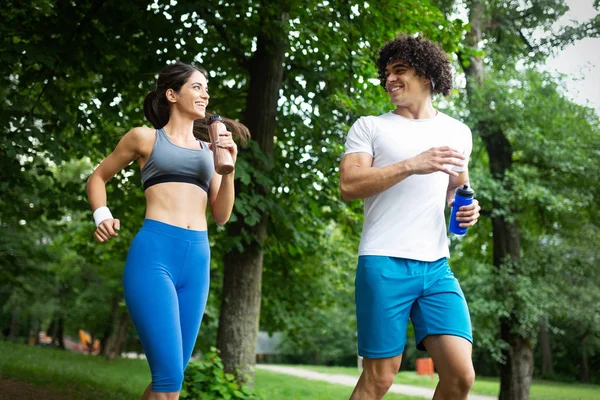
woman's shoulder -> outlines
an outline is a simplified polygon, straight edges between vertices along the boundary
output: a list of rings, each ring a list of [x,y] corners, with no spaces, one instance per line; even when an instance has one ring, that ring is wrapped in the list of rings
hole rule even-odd
[[[154,144],[156,138],[155,129],[143,126],[139,127],[135,127],[131,129],[124,135],[120,141],[119,146],[124,147],[143,155],[149,152]]]
[[[124,138],[138,142],[150,141],[154,142],[156,135],[156,129],[144,126],[138,126],[140,127],[135,127],[130,130],[125,134]]]
[[[132,136],[145,137],[150,137],[154,138],[155,136],[156,129],[149,127],[143,126],[139,126],[131,129],[127,134],[131,134]]]

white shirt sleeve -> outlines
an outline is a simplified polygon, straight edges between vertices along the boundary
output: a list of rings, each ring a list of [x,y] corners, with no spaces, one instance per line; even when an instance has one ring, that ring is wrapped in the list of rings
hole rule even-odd
[[[465,125],[465,130],[463,135],[464,137],[464,144],[461,153],[465,158],[463,167],[453,166],[452,169],[453,171],[458,172],[464,172],[467,168],[472,150],[472,133],[470,129]]]
[[[374,156],[372,140],[372,130],[367,122],[367,118],[361,117],[353,124],[347,136],[345,146],[345,154],[362,152],[367,153],[372,156]]]

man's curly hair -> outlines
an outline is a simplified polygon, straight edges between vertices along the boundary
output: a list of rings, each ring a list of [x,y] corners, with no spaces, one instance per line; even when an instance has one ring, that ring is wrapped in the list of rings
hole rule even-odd
[[[420,36],[416,37],[405,35],[400,35],[395,39],[388,42],[379,50],[379,56],[376,62],[378,69],[378,76],[382,87],[386,89],[386,67],[391,61],[402,60],[415,68],[417,75],[424,76],[433,81],[431,94],[441,93],[445,96],[448,96],[453,86],[451,65],[448,56],[439,45],[429,40],[424,39]]]

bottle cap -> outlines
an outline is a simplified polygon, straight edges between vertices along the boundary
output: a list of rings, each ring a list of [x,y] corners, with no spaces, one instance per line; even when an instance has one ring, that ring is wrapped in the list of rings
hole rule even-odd
[[[474,196],[474,191],[466,184],[456,189],[456,194],[460,196],[470,198]]]
[[[222,117],[221,119],[220,115],[214,115],[208,118],[208,125],[211,125],[213,122],[218,121],[222,121]]]

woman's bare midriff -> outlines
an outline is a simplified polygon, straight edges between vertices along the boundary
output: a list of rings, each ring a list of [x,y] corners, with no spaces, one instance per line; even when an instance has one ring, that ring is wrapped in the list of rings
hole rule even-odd
[[[195,230],[207,230],[206,212],[207,202],[207,193],[201,188],[193,184],[174,182],[167,182],[152,186],[145,191],[145,195],[147,203],[146,214],[146,218],[158,221],[183,228]]]

